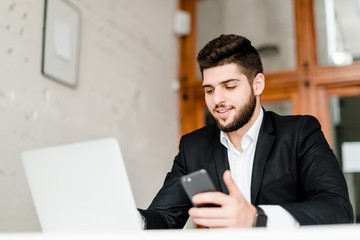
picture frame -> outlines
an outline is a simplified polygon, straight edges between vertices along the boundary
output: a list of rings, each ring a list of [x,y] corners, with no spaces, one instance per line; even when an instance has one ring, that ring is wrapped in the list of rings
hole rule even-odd
[[[45,0],[43,36],[42,61],[41,73],[45,76],[67,86],[74,88],[78,85],[80,44],[81,16],[80,10],[78,7],[66,0]]]

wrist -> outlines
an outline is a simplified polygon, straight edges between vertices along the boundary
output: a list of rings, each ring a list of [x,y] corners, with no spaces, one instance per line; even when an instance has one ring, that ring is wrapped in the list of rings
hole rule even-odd
[[[253,227],[266,227],[267,223],[267,216],[263,210],[262,208],[258,207],[256,207],[257,211],[255,215]]]

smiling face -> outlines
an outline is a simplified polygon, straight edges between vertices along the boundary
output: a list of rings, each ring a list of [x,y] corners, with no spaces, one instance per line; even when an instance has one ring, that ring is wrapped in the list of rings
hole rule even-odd
[[[238,130],[248,123],[251,119],[257,106],[260,108],[260,104],[257,104],[257,98],[254,92],[253,86],[250,86],[249,82],[246,76],[240,71],[238,66],[234,63],[233,63],[223,65],[205,69],[203,73],[203,88],[205,92],[205,100],[209,111],[213,117],[219,129],[225,132],[230,132]],[[254,85],[256,86],[256,81]]]

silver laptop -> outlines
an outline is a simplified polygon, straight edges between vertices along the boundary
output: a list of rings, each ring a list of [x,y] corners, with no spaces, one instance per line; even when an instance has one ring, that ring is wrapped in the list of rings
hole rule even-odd
[[[115,139],[110,138],[42,149],[23,152],[22,157],[24,167],[30,189],[41,226],[43,232],[114,232],[124,230],[141,230],[140,222],[124,164],[118,143]]]

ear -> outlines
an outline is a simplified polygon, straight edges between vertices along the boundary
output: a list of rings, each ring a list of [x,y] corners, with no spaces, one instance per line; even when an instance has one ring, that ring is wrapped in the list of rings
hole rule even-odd
[[[261,95],[265,87],[265,78],[264,74],[260,73],[258,73],[254,79],[253,82],[253,88],[255,96]]]

